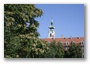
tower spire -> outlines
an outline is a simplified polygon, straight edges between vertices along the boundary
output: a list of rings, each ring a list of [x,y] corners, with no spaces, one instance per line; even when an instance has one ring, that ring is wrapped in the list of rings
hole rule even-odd
[[[51,19],[51,22],[49,28],[49,38],[55,38],[55,28],[53,24],[53,19]]]

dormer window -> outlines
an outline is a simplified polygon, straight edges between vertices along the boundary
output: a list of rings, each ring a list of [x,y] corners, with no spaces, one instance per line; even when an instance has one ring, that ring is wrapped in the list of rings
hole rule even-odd
[[[69,43],[70,42],[66,41],[66,45],[69,45]]]
[[[80,39],[80,37],[77,37],[77,39]]]
[[[69,39],[71,39],[70,37]]]
[[[84,41],[79,42],[81,43],[82,46],[84,43]]]

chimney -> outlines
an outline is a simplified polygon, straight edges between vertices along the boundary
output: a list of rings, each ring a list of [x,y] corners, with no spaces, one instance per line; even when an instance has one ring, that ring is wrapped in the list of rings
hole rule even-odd
[[[77,37],[77,39],[80,39],[80,37]]]

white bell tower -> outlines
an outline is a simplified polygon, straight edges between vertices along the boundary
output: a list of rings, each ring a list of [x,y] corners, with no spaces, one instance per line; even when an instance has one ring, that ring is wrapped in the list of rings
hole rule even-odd
[[[53,25],[53,20],[51,20],[51,25],[50,23],[48,34],[48,38],[55,38],[55,27]]]

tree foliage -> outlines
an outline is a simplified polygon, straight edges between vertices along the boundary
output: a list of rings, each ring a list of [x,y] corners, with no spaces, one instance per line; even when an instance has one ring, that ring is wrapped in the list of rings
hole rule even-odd
[[[28,57],[26,58],[31,57],[42,57],[42,55],[45,51],[47,49],[46,45],[47,44],[43,42],[39,39],[38,38],[39,34],[37,30],[37,28],[39,25],[38,21],[35,20],[36,17],[40,17],[42,14],[42,10],[41,10],[37,8],[36,8],[34,4],[5,4],[4,7],[4,36],[5,34],[4,38],[5,42],[4,40],[4,55],[6,58],[19,57]],[[26,27],[27,25],[26,24],[27,22],[31,24],[27,27]]]
[[[63,58],[64,56],[64,49],[61,43],[59,41],[57,44],[55,40],[54,40],[50,43],[48,43],[48,46],[49,48],[47,52],[45,57],[52,58]]]
[[[68,51],[65,51],[65,57],[68,58],[82,58],[82,52],[81,45],[76,45],[76,44],[72,42],[72,44],[70,46]]]

